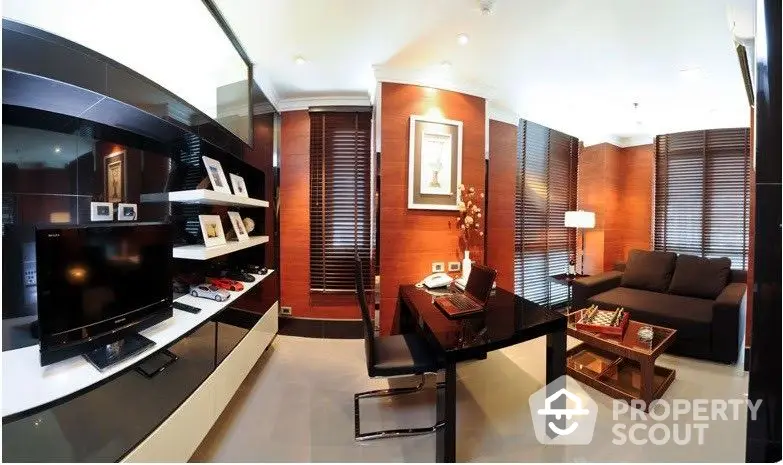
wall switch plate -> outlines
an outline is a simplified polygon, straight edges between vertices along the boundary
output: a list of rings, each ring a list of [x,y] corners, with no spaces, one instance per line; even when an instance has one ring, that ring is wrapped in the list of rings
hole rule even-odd
[[[445,263],[443,262],[432,262],[432,273],[445,272]]]
[[[459,271],[461,266],[460,262],[456,261],[458,262],[448,262],[448,271]]]
[[[292,308],[289,306],[281,306],[280,309],[280,314],[283,315],[292,315]]]
[[[23,269],[24,279],[24,283],[25,287],[36,286],[37,284],[36,266],[36,262],[32,261],[27,261],[29,262],[24,262]]]

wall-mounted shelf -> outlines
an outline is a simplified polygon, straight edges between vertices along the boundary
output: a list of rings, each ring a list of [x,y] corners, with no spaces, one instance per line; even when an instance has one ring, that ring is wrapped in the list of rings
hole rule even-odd
[[[140,198],[141,203],[149,203],[172,202],[208,205],[216,205],[246,207],[269,207],[268,201],[253,198],[249,198],[218,192],[208,189],[196,189],[194,190],[176,191],[161,193],[142,194]]]
[[[230,241],[223,245],[219,245],[208,247],[198,244],[173,247],[173,254],[174,258],[190,259],[195,260],[205,260],[235,252],[244,249],[266,243],[270,240],[268,236],[251,236],[248,240],[242,241]]]

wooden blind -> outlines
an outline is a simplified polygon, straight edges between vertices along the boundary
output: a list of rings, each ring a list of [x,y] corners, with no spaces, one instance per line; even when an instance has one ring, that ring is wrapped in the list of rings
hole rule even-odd
[[[373,277],[370,266],[371,239],[370,234],[370,163],[371,112],[326,112],[310,112],[311,139],[310,145],[310,286],[313,291],[330,292],[355,291],[354,270],[354,258],[357,253],[367,268],[364,272],[365,288],[371,290]]]
[[[567,301],[567,289],[563,286],[550,286],[548,276],[566,272],[570,254],[576,248],[574,229],[564,227],[565,211],[576,210],[576,194],[578,139],[525,120],[520,120],[518,135],[515,211],[515,260],[514,265],[515,293],[536,303],[554,305]]]
[[[727,257],[731,259],[732,268],[747,269],[749,200],[750,149],[749,128],[732,128],[667,134],[656,137],[655,212],[654,245],[656,250],[669,251],[706,257]]]

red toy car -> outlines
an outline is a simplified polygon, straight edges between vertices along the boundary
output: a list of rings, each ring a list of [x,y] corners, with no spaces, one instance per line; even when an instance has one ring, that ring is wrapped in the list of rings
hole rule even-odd
[[[209,283],[220,288],[225,289],[232,291],[240,291],[244,289],[244,285],[237,281],[226,278],[216,278],[208,277],[207,280]]]

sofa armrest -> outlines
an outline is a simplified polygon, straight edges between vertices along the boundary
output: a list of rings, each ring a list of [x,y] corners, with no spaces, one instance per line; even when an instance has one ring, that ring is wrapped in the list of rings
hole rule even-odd
[[[587,299],[592,296],[609,290],[619,286],[624,273],[617,271],[611,271],[597,275],[575,279],[572,285],[574,305],[577,309],[586,306]]]
[[[728,363],[732,363],[736,361],[744,335],[746,306],[746,283],[729,283],[718,296],[713,304],[712,337],[712,352],[719,360]]]

